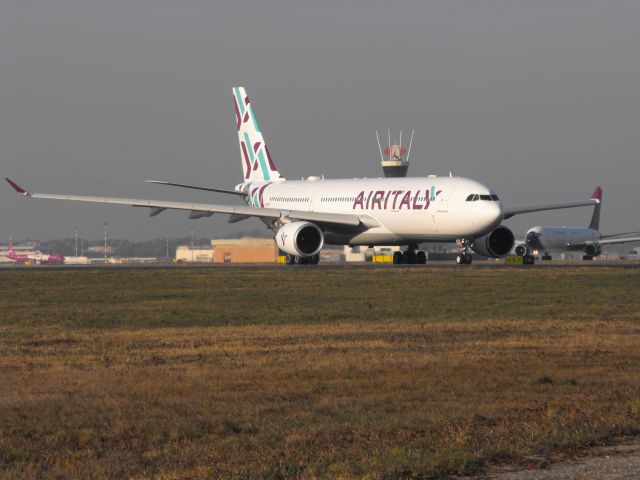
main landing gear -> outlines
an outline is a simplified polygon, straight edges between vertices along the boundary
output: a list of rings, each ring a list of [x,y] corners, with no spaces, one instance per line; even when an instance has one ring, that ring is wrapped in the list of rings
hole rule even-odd
[[[285,265],[316,265],[319,263],[320,255],[318,254],[311,256],[306,257],[287,254],[285,257]]]
[[[394,252],[393,259],[393,264],[426,264],[426,255],[424,251],[419,250],[415,247],[410,247],[407,251],[403,252],[399,251]]]
[[[471,240],[467,239],[459,239],[458,242],[462,249],[462,253],[458,254],[456,257],[456,263],[460,265],[465,264],[470,265],[472,262],[472,256],[470,251],[471,249]]]

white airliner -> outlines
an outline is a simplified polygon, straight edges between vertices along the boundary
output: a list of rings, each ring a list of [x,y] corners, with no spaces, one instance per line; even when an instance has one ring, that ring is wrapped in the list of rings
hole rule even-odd
[[[253,217],[260,218],[275,234],[274,239],[280,249],[287,254],[287,263],[318,263],[320,250],[324,244],[343,245],[394,245],[407,246],[407,251],[394,253],[394,263],[426,263],[426,254],[416,249],[421,242],[458,242],[462,249],[456,263],[471,263],[471,250],[485,256],[494,258],[506,256],[513,249],[514,237],[511,230],[500,224],[503,220],[522,213],[592,205],[599,203],[597,199],[575,202],[513,207],[504,206],[494,191],[479,182],[465,178],[432,176],[416,178],[339,179],[326,181],[323,177],[310,177],[300,180],[285,180],[275,167],[244,88],[236,87],[233,91],[243,174],[243,181],[232,190],[228,190],[148,180],[153,183],[230,194],[244,198],[247,206],[72,195],[30,193],[7,178],[14,189],[27,197],[149,207],[151,217],[167,209],[188,210],[191,218],[209,217],[215,213],[229,214],[231,223]]]
[[[551,260],[550,252],[584,251],[583,260],[590,260],[601,254],[603,245],[636,242],[640,241],[640,237],[612,238],[627,234],[623,233],[607,235],[602,235],[599,230],[602,195],[602,188],[598,186],[591,197],[600,201],[595,207],[589,227],[543,226],[536,226],[527,231],[524,242],[514,247],[516,255],[523,256],[543,252],[542,260]]]

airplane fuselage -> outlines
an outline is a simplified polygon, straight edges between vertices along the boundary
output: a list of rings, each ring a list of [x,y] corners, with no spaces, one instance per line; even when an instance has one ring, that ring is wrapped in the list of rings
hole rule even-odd
[[[487,187],[476,181],[466,178],[429,176],[431,177],[326,180],[314,176],[305,180],[274,182],[253,182],[243,186],[249,194],[247,201],[251,206],[289,210],[362,215],[372,219],[379,225],[362,232],[341,232],[339,227],[326,232],[325,242],[331,244],[374,245],[406,244],[410,242],[433,241],[451,242],[459,238],[471,238],[481,236],[493,230],[502,221],[502,206],[496,195]]]
[[[12,250],[10,250],[7,255],[9,259],[21,264],[29,262],[33,262],[35,264],[64,264],[64,257],[59,255],[44,255],[39,251],[37,251],[33,254],[17,254]]]
[[[600,240],[601,236],[600,232],[594,229],[581,227],[559,227],[537,226],[528,230],[525,237],[525,242],[531,250],[542,252],[561,252],[582,250],[585,244],[596,243]]]

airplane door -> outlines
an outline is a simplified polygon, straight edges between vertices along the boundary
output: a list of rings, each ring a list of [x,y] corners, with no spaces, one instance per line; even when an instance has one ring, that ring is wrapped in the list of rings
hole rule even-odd
[[[310,212],[314,212],[314,203],[316,203],[315,201],[318,194],[316,190],[312,191],[309,197],[308,209]]]
[[[448,208],[450,195],[452,191],[452,189],[446,189],[448,190],[443,190],[441,194],[438,196],[437,205],[437,211],[440,212],[448,212]]]

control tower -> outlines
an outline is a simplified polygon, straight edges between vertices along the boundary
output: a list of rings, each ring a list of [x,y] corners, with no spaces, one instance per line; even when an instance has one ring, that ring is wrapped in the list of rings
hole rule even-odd
[[[402,131],[399,131],[398,142],[392,142],[391,137],[391,131],[388,129],[388,145],[383,150],[381,146],[380,138],[377,130],[376,133],[381,160],[381,164],[385,177],[406,177],[409,164],[409,158],[414,132],[412,131],[408,149],[402,145]],[[403,157],[406,153],[406,158]]]

